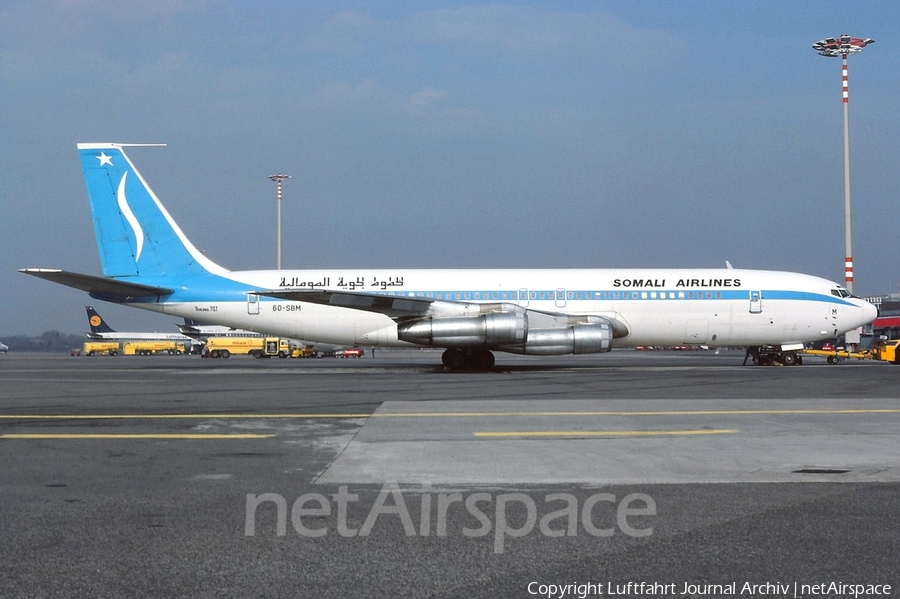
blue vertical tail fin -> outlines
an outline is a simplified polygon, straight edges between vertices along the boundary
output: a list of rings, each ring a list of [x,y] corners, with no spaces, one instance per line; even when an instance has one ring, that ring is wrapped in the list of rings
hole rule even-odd
[[[91,208],[103,274],[108,277],[124,278],[141,277],[170,277],[228,272],[202,255],[184,234],[126,155],[124,148],[146,144],[80,143],[78,148]]]

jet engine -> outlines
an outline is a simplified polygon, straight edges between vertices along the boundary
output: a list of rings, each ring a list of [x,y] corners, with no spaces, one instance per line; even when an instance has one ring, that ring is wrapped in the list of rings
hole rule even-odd
[[[554,355],[603,353],[611,351],[611,344],[614,334],[611,323],[598,316],[579,317],[579,322],[571,323],[564,327],[536,329],[529,329],[525,344],[510,346],[498,346],[498,350],[514,353],[533,355]]]
[[[398,338],[404,341],[424,345],[443,347],[459,347],[492,346],[523,343],[527,338],[527,317],[523,310],[515,312],[496,312],[470,317],[451,317],[433,318],[398,324]]]
[[[572,316],[532,313],[520,310],[491,312],[475,316],[445,317],[433,317],[398,324],[398,339],[421,345],[454,348],[488,348],[518,354],[542,355],[583,354],[609,352],[615,332],[613,325],[608,319],[597,316]]]

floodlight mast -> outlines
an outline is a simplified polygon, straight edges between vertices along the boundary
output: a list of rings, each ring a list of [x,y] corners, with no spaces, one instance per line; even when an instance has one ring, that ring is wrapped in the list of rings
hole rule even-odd
[[[282,232],[281,217],[282,183],[284,180],[292,178],[288,175],[281,174],[277,174],[267,177],[271,180],[277,182],[277,269],[281,271],[282,259],[281,261],[282,251]]]
[[[811,46],[821,55],[828,57],[842,57],[843,103],[843,139],[844,163],[845,245],[845,286],[852,294],[853,288],[853,269],[851,227],[851,213],[849,123],[849,96],[847,60],[850,53],[860,53],[868,45],[875,42],[870,38],[856,38],[845,34],[837,38],[826,38],[815,43]]]

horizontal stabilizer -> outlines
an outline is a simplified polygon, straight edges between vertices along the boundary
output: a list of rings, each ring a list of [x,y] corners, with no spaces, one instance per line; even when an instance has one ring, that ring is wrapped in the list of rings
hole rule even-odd
[[[32,268],[18,270],[23,273],[88,292],[91,296],[111,301],[123,301],[143,297],[157,297],[171,294],[174,290],[167,288],[132,283],[115,279],[82,274],[54,269],[41,269]]]

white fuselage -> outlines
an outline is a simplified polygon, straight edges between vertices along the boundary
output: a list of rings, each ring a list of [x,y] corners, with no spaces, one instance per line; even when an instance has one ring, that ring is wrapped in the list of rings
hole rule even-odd
[[[833,282],[813,276],[786,272],[727,269],[422,270],[376,270],[233,271],[222,277],[246,286],[246,295],[231,294],[217,302],[215,288],[190,288],[165,303],[134,304],[147,309],[282,336],[334,343],[387,346],[408,344],[397,338],[397,323],[386,315],[355,309],[260,297],[254,293],[261,290],[336,290],[430,299],[461,304],[493,303],[514,304],[530,311],[603,316],[624,325],[628,333],[613,340],[616,346],[699,344],[721,346],[795,344],[832,337],[870,322],[876,315],[872,305],[853,297]]]

